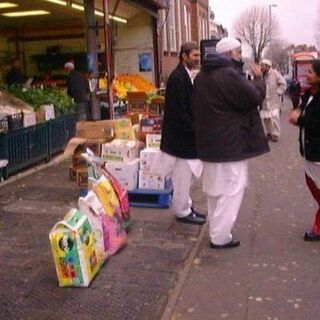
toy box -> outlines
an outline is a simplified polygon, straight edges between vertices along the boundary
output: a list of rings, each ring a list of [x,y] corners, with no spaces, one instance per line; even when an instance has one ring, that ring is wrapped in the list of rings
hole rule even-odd
[[[101,253],[96,245],[96,237],[89,221],[87,217],[77,209],[71,209],[62,221],[59,222],[54,226],[49,235],[59,283],[59,286],[74,286],[87,287],[100,268],[101,262],[100,258],[102,253]]]

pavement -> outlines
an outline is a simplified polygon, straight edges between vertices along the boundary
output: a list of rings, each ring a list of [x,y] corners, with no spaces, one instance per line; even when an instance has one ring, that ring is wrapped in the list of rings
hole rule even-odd
[[[279,142],[271,144],[271,152],[250,162],[250,184],[236,224],[235,234],[241,241],[241,247],[228,250],[214,250],[209,248],[208,225],[201,227],[176,223],[171,209],[148,209],[132,208],[132,225],[127,246],[119,253],[109,258],[88,288],[58,288],[48,236],[50,229],[72,207],[76,206],[79,190],[74,183],[68,180],[68,161],[66,160],[40,170],[34,170],[29,174],[0,186],[0,319],[115,319],[208,320],[223,319],[246,320],[300,320],[319,319],[320,309],[319,297],[320,293],[319,266],[320,262],[320,243],[305,243],[302,238],[304,231],[310,228],[316,207],[304,183],[303,163],[298,153],[297,129],[287,124],[288,106],[282,114],[282,136]],[[206,200],[198,182],[193,189],[194,206],[200,211],[206,212]]]

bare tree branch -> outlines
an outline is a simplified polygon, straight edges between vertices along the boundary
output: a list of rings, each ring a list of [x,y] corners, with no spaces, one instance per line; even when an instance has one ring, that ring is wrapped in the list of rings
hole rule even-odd
[[[278,32],[278,23],[275,17],[272,18],[272,26],[270,26],[270,19],[268,9],[267,7],[254,6],[245,10],[239,17],[234,25],[234,29],[236,36],[240,38],[243,42],[247,43],[251,47],[253,54],[253,58],[257,63],[261,58],[262,52],[267,46],[270,42],[271,34],[274,39]]]

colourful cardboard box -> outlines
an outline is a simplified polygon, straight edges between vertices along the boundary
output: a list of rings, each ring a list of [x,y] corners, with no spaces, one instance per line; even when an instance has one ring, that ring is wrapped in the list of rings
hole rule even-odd
[[[91,225],[87,217],[77,209],[71,209],[67,214],[64,219],[56,224],[51,231],[49,235],[57,274],[60,287],[69,286],[87,287],[98,271],[102,263],[100,259],[102,253],[97,249],[95,235]]]

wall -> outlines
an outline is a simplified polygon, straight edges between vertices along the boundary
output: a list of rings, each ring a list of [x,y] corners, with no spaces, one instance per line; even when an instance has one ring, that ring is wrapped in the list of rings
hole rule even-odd
[[[134,18],[128,21],[128,25],[120,24],[118,26],[117,33],[115,39],[115,72],[119,74],[122,73],[137,74],[154,83],[155,79],[153,38],[152,19],[150,16],[145,13],[141,13]],[[152,62],[151,65],[153,71],[147,72],[139,72],[139,54],[143,53],[151,53]]]

